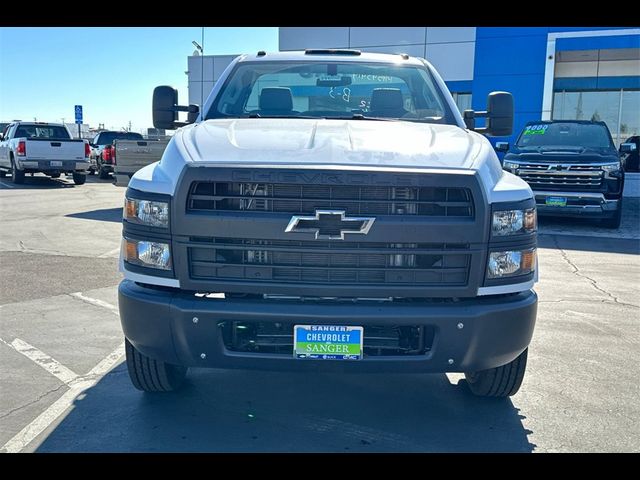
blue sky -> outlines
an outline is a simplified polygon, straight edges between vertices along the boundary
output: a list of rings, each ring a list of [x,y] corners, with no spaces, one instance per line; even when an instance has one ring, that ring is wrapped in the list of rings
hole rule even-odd
[[[74,105],[83,104],[85,122],[96,128],[100,122],[107,128],[121,129],[131,121],[134,132],[151,126],[151,102],[153,87],[165,84],[178,88],[181,103],[187,103],[187,57],[194,52],[193,39],[201,44],[201,27],[178,27],[78,28],[74,27],[54,28],[4,28],[0,29],[0,121],[20,120],[59,121],[73,122]],[[252,52],[259,50],[278,51],[278,27],[259,28],[253,27],[206,27],[205,32],[205,54],[230,54]]]

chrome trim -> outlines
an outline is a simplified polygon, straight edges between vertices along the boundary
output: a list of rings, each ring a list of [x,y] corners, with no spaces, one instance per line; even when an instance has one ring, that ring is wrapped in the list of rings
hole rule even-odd
[[[492,295],[512,293],[517,293],[532,289],[537,279],[537,274],[533,280],[526,282],[515,284],[511,284],[495,286],[487,287],[480,287],[478,290],[478,296]]]
[[[166,278],[162,277],[158,277],[131,272],[127,270],[124,266],[124,261],[121,254],[120,256],[119,267],[119,271],[123,273],[125,278],[132,281],[154,285],[172,287],[176,288],[180,288],[180,283],[179,279]]]
[[[366,235],[369,231],[375,221],[375,217],[346,217],[346,212],[343,210],[324,210],[316,210],[314,216],[293,215],[285,230],[286,233],[315,233],[315,239],[344,240],[344,235],[348,233],[351,234],[361,234]],[[359,229],[355,230],[344,229],[340,228],[340,235],[320,235],[320,228],[297,228],[300,221],[320,221],[320,215],[339,215],[342,222],[363,222]]]

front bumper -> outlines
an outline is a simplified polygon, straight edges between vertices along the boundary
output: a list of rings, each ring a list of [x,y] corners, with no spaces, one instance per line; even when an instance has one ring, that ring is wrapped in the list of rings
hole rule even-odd
[[[613,217],[620,206],[620,199],[607,199],[603,193],[584,193],[568,192],[546,191],[534,191],[536,202],[536,207],[539,215],[577,217],[606,218]],[[546,205],[546,201],[547,197],[565,197],[567,200],[567,206],[554,206]]]
[[[79,172],[77,171],[85,172],[89,167],[91,163],[87,160],[61,160],[57,161],[47,160],[18,160],[20,169],[29,172]]]
[[[430,302],[371,304],[344,304],[264,300],[199,298],[191,294],[177,290],[147,288],[125,279],[119,286],[119,302],[120,316],[125,336],[143,354],[169,363],[200,367],[317,371],[422,373],[478,371],[503,365],[516,358],[528,345],[532,336],[537,312],[537,295],[531,290],[512,295],[473,298],[449,303]],[[356,362],[297,360],[292,355],[247,353],[226,350],[219,325],[221,321],[293,322],[302,324],[355,325],[391,324],[396,325],[422,325],[434,328],[435,334],[431,349],[426,354],[406,356],[372,356]]]

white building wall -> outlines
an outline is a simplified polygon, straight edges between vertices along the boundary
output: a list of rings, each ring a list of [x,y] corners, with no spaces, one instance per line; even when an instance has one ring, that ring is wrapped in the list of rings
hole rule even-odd
[[[215,83],[225,69],[238,55],[224,55],[208,56],[192,56],[188,57],[188,80],[189,104],[203,105],[203,98],[206,100]]]
[[[464,81],[473,79],[476,32],[476,27],[279,27],[279,51],[300,50],[308,48],[356,48],[364,51],[384,53],[406,53],[413,56],[426,58],[433,64],[446,81]],[[218,55],[214,56],[188,56],[188,87],[190,104],[202,105],[216,82],[224,70],[238,55]]]
[[[402,53],[425,58],[431,62],[445,79],[449,81],[472,80],[474,67],[476,27],[334,27],[330,28],[318,27],[279,27],[279,47],[281,51],[311,48],[355,48],[365,51],[385,53]]]

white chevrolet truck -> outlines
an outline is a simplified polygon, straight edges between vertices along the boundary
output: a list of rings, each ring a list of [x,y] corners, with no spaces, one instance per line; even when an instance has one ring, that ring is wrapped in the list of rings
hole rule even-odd
[[[72,174],[75,185],[81,185],[85,183],[87,170],[90,164],[90,147],[87,140],[79,139],[73,139],[65,125],[52,123],[38,122],[13,122],[6,127],[4,132],[0,134],[0,177],[10,173],[14,184],[24,184],[25,174],[41,172],[53,178],[58,178],[63,173]]]
[[[125,278],[119,286],[119,309],[125,337],[128,370],[134,387],[150,393],[178,389],[189,366],[320,372],[464,373],[470,391],[479,396],[511,396],[521,387],[536,318],[537,298],[532,288],[537,279],[536,241],[537,219],[533,194],[526,182],[503,170],[485,135],[506,136],[512,129],[513,99],[507,92],[490,93],[486,111],[460,113],[438,72],[425,60],[404,55],[373,54],[352,50],[310,50],[240,56],[228,66],[203,106],[179,106],[176,89],[157,86],[152,102],[155,127],[176,130],[160,161],[139,170],[130,181],[125,198],[121,267]],[[187,122],[178,122],[179,111],[188,112]],[[485,126],[475,126],[475,117],[486,117]]]

